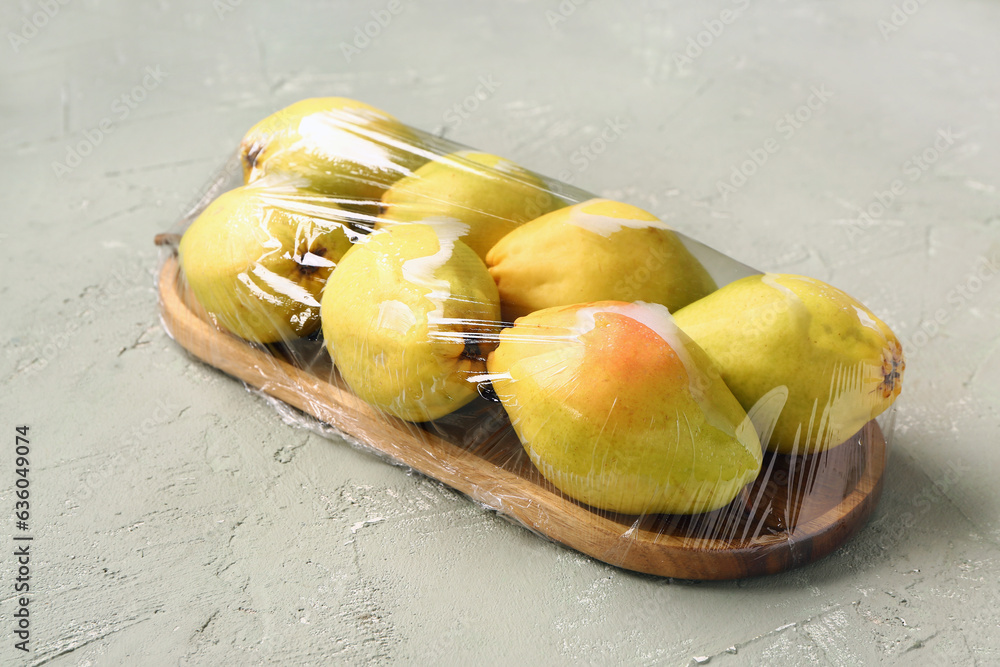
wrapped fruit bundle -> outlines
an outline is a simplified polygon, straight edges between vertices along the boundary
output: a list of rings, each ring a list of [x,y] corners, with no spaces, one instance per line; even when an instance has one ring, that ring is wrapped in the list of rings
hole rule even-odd
[[[875,421],[899,395],[904,363],[897,336],[865,306],[829,284],[801,276],[758,273],[681,235],[657,217],[628,203],[601,199],[539,175],[496,155],[471,150],[416,130],[371,106],[343,98],[315,98],[294,104],[251,127],[239,149],[243,180],[198,211],[160,274],[164,320],[173,337],[204,360],[332,425],[348,437],[455,487],[556,540],[619,566],[673,576],[722,578],[774,571],[820,557],[859,528],[878,499],[886,445]],[[807,556],[790,545],[813,540]]]

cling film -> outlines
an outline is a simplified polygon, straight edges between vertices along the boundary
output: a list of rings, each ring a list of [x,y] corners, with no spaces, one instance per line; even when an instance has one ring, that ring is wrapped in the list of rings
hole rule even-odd
[[[490,153],[474,150],[405,125],[384,111],[346,98],[312,98],[291,105],[250,128],[231,164],[205,189],[208,194],[163,240],[159,289],[164,325],[183,348],[273,399],[295,423],[335,435],[447,484],[543,536],[619,567],[678,578],[723,579],[777,572],[824,556],[860,528],[879,499],[894,402],[900,391],[905,365],[901,345],[891,329],[864,305],[833,286],[809,277],[758,272],[682,234],[652,214],[626,202],[603,199]]]

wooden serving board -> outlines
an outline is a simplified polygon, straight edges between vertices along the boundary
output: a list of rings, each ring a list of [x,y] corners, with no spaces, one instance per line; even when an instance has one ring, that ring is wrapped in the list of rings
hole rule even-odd
[[[303,341],[299,347],[253,345],[215,328],[183,285],[175,256],[165,261],[158,281],[163,322],[174,339],[194,356],[258,389],[323,421],[366,446],[443,483],[516,520],[540,534],[609,564],[643,573],[687,579],[720,580],[775,573],[819,559],[841,545],[864,524],[879,499],[886,460],[886,442],[875,420],[846,442],[820,455],[794,457],[766,454],[760,478],[727,507],[711,513],[692,516],[657,515],[631,516],[596,510],[567,498],[540,476],[525,455],[500,405],[481,399],[438,422],[417,425],[383,415],[355,396],[337,375],[320,343]]]

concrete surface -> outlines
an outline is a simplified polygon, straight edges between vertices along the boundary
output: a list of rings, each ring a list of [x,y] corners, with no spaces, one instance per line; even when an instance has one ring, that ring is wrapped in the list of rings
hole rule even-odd
[[[93,665],[397,663],[654,664],[1000,664],[1000,499],[996,491],[1000,465],[1000,284],[995,263],[1000,259],[1000,46],[1000,4],[979,0],[635,2],[386,0],[346,2],[18,0],[1,8],[0,102],[2,425],[7,435],[0,487],[4,512],[14,507],[14,426],[31,425],[32,583],[30,654],[14,650],[14,556],[1,559],[1,664]],[[155,233],[169,229],[253,122],[298,98],[330,94],[357,97],[422,127],[662,214],[682,230],[758,268],[810,274],[839,286],[869,304],[907,341],[908,366],[883,500],[872,522],[849,544],[819,563],[778,576],[715,585],[671,581],[619,571],[545,541],[431,482],[340,443],[290,426],[263,400],[182,352],[161,330],[154,296]],[[743,184],[732,172],[766,145],[773,149]],[[387,23],[366,46],[347,48],[374,16]],[[626,129],[588,155],[584,150],[616,118]],[[14,517],[5,521],[2,552],[13,551]]]

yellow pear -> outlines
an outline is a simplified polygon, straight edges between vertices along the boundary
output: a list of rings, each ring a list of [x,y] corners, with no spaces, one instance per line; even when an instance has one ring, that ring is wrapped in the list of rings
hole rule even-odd
[[[322,288],[334,266],[351,244],[342,221],[343,211],[321,197],[290,187],[260,181],[257,185],[240,187],[220,195],[193,221],[181,238],[179,256],[185,279],[199,302],[218,324],[240,337],[257,343],[271,343],[311,334],[319,325],[319,300]]]
[[[891,405],[900,392],[905,363],[900,342],[890,329],[862,304],[838,289],[812,278],[781,274],[764,274],[745,277],[674,313],[676,324],[706,351],[716,363],[725,381],[747,411],[759,402],[770,404],[776,418],[773,434],[764,447],[783,454],[814,453],[842,443]]]
[[[501,239],[487,254],[486,263],[499,289],[504,318],[510,320],[544,308],[602,300],[643,301],[662,304],[673,312],[717,289],[714,280],[670,228],[650,213],[631,205],[605,199],[593,199],[548,213],[517,228]]]
[[[409,174],[427,159],[415,134],[391,115],[364,103],[341,97],[326,97],[301,100],[260,121],[247,132],[240,145],[245,183],[251,183],[267,174],[281,174],[303,179],[303,187],[344,200],[337,203],[375,215],[381,195],[393,182]]]
[[[469,151],[460,151],[427,163],[408,176],[395,183],[383,196],[383,212],[376,228],[384,228],[396,224],[422,221],[432,223],[437,220],[455,220],[467,224],[469,229],[461,239],[482,258],[497,241],[521,224],[562,206],[562,201],[553,196],[537,176],[513,163],[495,155]]]
[[[489,355],[488,368],[492,383],[529,457],[544,477],[569,497],[599,509],[632,514],[649,513],[693,514],[714,510],[729,504],[758,474],[762,459],[761,447],[752,423],[703,352],[675,326],[667,309],[657,304],[606,301],[543,309],[522,318],[501,333],[499,346]]]
[[[403,225],[368,235],[347,252],[330,278],[323,293],[321,309],[324,336],[329,351],[344,380],[359,397],[379,409],[406,420],[418,422],[436,419],[470,402],[478,393],[478,385],[472,378],[485,372],[485,354],[493,348],[500,314],[497,290],[480,258],[458,238],[467,230],[464,224],[443,225]]]

